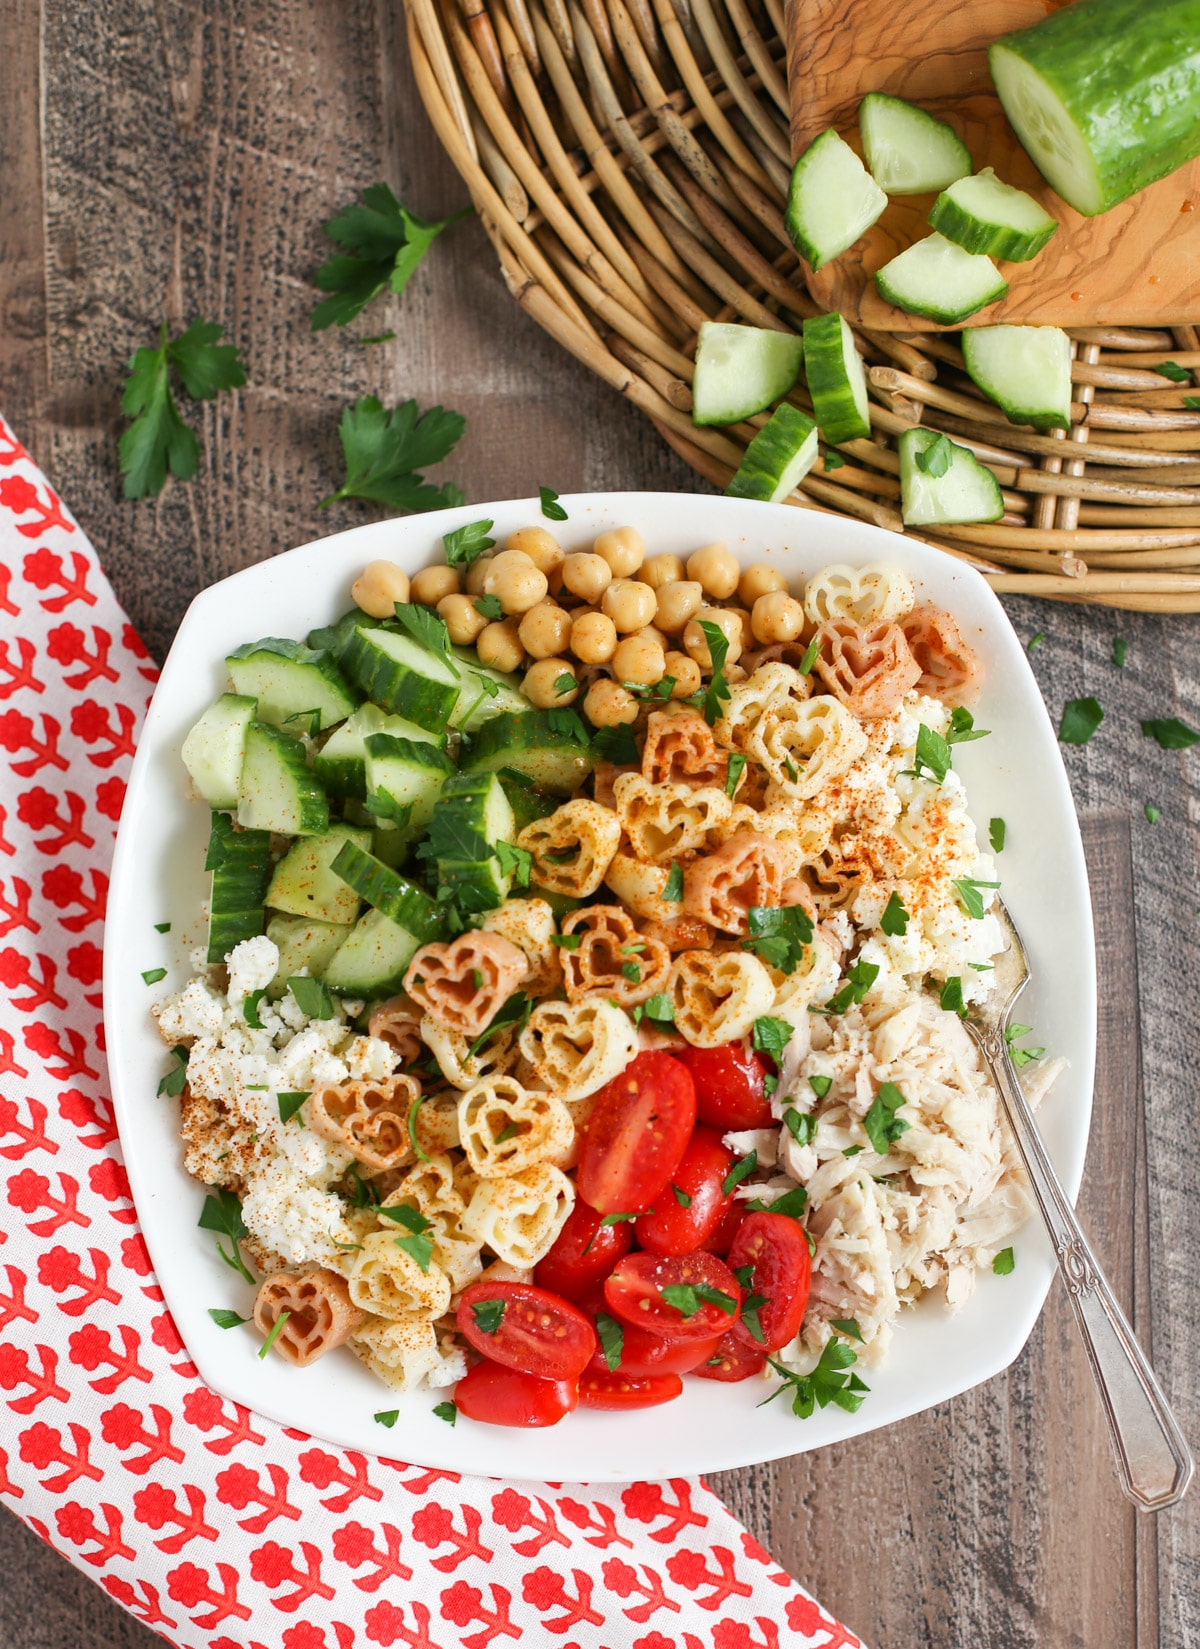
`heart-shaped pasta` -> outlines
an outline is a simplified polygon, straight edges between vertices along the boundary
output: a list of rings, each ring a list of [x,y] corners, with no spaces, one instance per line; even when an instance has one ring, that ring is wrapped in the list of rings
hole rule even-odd
[[[642,930],[643,937],[648,940],[652,938],[662,943],[671,954],[690,949],[709,949],[713,943],[713,931],[703,922],[685,915],[670,920],[647,922]]]
[[[688,866],[684,876],[684,909],[687,914],[726,933],[745,938],[749,934],[748,913],[751,907],[778,907],[784,903],[783,894],[793,857],[791,852],[771,838],[750,830],[738,831],[716,850]]]
[[[715,736],[725,747],[748,751],[751,734],[767,712],[789,699],[797,703],[805,701],[811,693],[811,679],[782,661],[760,664],[748,679],[732,688],[722,715],[715,724]]]
[[[680,707],[649,712],[641,770],[643,777],[652,783],[684,783],[695,786],[715,786],[725,789],[728,762],[727,752],[718,748],[711,729],[703,716],[690,707]]]
[[[824,1005],[836,991],[841,974],[841,947],[832,942],[824,930],[818,929],[811,945],[806,945],[791,975],[769,969],[776,987],[775,1006],[776,1010],[806,1008],[810,1005]]]
[[[399,994],[380,1003],[373,1009],[368,1022],[369,1035],[385,1042],[393,1049],[402,1068],[415,1062],[422,1054],[419,1026],[423,1010],[405,994]]]
[[[788,699],[769,710],[750,735],[750,749],[784,793],[804,801],[847,772],[869,746],[866,736],[855,718],[832,696],[822,695],[798,704]]]
[[[435,1319],[447,1309],[451,1294],[450,1280],[432,1264],[427,1273],[407,1251],[397,1246],[397,1230],[374,1232],[364,1237],[361,1251],[356,1257],[348,1284],[351,1301],[362,1311],[394,1320],[417,1316]]]
[[[674,961],[667,989],[673,1003],[675,1028],[695,1047],[717,1047],[748,1035],[756,1019],[769,1013],[775,999],[775,986],[767,968],[754,956],[740,951],[683,952]]]
[[[629,914],[619,905],[593,905],[571,913],[563,922],[563,935],[579,935],[578,948],[562,950],[563,983],[570,1001],[577,1002],[590,992],[603,993],[625,1008],[637,1005],[663,989],[670,964],[670,954],[661,942],[638,933]]]
[[[388,1217],[384,1210],[402,1205],[417,1210],[429,1223],[425,1233],[432,1243],[432,1263],[449,1278],[452,1289],[457,1290],[475,1278],[481,1269],[478,1242],[463,1231],[461,1224],[467,1201],[455,1184],[453,1164],[444,1153],[435,1153],[428,1162],[416,1164],[382,1204],[378,1217],[380,1228]],[[392,1236],[403,1234],[404,1226],[392,1224]]]
[[[448,942],[429,942],[415,953],[405,975],[405,987],[410,997],[440,1024],[469,1040],[478,1037],[525,978],[528,966],[524,953],[507,939],[494,932],[469,931]]]
[[[558,1168],[542,1162],[506,1179],[480,1180],[463,1220],[464,1228],[503,1261],[513,1266],[532,1267],[547,1254],[575,1203],[575,1188],[571,1179]]]
[[[604,997],[594,995],[575,1002],[547,1002],[537,1005],[520,1037],[520,1050],[535,1069],[544,1087],[568,1105],[594,1093],[619,1074],[633,1058],[637,1047],[637,1032],[628,1015]]]
[[[803,604],[810,627],[814,629],[830,619],[848,618],[868,626],[902,619],[913,609],[914,589],[912,582],[899,568],[884,562],[871,562],[857,568],[844,564],[831,564],[815,573],[805,587]]]
[[[433,1054],[446,1080],[460,1090],[468,1088],[484,1077],[509,1071],[516,1062],[518,1050],[513,1027],[504,1027],[495,1032],[472,1054],[473,1044],[460,1034],[449,1030],[428,1015],[421,1022],[421,1039]]]
[[[964,640],[954,617],[949,612],[927,603],[914,608],[903,621],[902,628],[910,650],[921,672],[915,686],[918,693],[934,697],[951,706],[974,704],[985,675],[983,661]]]
[[[323,1084],[314,1089],[308,1101],[308,1125],[322,1137],[351,1151],[357,1160],[379,1171],[394,1167],[408,1160],[412,1154],[407,1124],[410,1107],[421,1091],[417,1080],[403,1073],[378,1082],[362,1079],[336,1084]]]
[[[458,1090],[453,1086],[425,1095],[413,1118],[414,1144],[427,1153],[445,1152],[459,1144],[457,1113]]]
[[[362,1321],[362,1312],[353,1305],[345,1280],[329,1270],[314,1268],[298,1274],[278,1272],[266,1278],[260,1286],[252,1315],[256,1326],[265,1337],[270,1335],[283,1312],[288,1314],[273,1342],[273,1349],[294,1367],[305,1367],[344,1342]]]
[[[549,1093],[528,1091],[512,1077],[499,1077],[479,1083],[461,1095],[459,1102],[459,1130],[462,1147],[473,1170],[483,1179],[509,1178],[540,1162],[556,1163],[568,1155],[576,1132],[570,1115],[563,1103]]]
[[[823,918],[850,905],[861,888],[900,879],[910,867],[913,856],[912,849],[898,836],[890,832],[843,829],[837,833],[824,850],[805,866],[803,877],[819,915]]]
[[[818,651],[813,670],[822,683],[852,714],[861,719],[872,719],[893,714],[922,673],[910,650],[902,629],[894,621],[866,626],[850,619],[829,619],[818,628],[813,639]]]
[[[664,864],[704,851],[709,833],[722,825],[729,816],[732,804],[722,789],[710,786],[694,787],[685,783],[653,784],[640,775],[625,775],[618,779],[615,786],[619,819],[637,859]]]
[[[378,1378],[398,1392],[412,1391],[439,1364],[440,1356],[434,1325],[429,1316],[420,1313],[394,1320],[378,1318],[366,1320],[351,1338],[350,1349]]]
[[[626,908],[641,917],[666,920],[683,909],[679,901],[665,901],[662,896],[668,884],[671,867],[645,862],[624,851],[617,851],[607,870],[605,880],[607,886]]]
[[[484,916],[481,925],[484,931],[501,935],[525,955],[527,970],[521,986],[532,996],[539,997],[553,993],[560,983],[561,973],[558,947],[554,946],[555,924],[554,912],[548,902],[539,898],[525,897],[508,900]]]
[[[787,861],[786,876],[791,877],[799,874],[804,863],[828,844],[833,828],[833,820],[824,809],[808,806],[783,793],[772,796],[771,804],[756,812],[739,804],[735,806],[729,822],[718,834],[718,846],[740,832],[749,830],[770,838],[784,851]]]
[[[576,797],[547,817],[533,822],[519,834],[518,844],[532,855],[531,878],[537,885],[557,894],[585,898],[598,890],[620,841],[621,825],[615,813],[588,798]]]
[[[615,797],[613,787],[616,779],[623,774],[641,771],[640,765],[634,764],[618,765],[606,760],[600,760],[593,771],[593,798],[599,804],[610,809],[615,809]]]

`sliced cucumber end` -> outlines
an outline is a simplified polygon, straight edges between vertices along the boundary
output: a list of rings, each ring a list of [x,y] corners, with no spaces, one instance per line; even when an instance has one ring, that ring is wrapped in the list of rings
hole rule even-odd
[[[1012,261],[1027,261],[1041,252],[1059,225],[1030,194],[1002,182],[990,167],[971,177],[961,179],[939,195],[928,217],[929,224],[946,238],[970,252]]]
[[[1010,422],[1030,425],[1040,431],[1071,428],[1071,342],[1065,331],[1056,327],[1002,325],[968,330],[962,336],[964,363],[973,383],[1001,407]]]
[[[834,445],[870,435],[869,399],[865,371],[850,327],[838,312],[831,313],[804,320],[805,376],[813,403],[815,418],[826,441]]]
[[[868,168],[876,183],[890,195],[910,195],[936,192],[972,172],[972,160],[969,150],[951,126],[919,107],[886,93],[869,93],[861,100],[858,113],[860,131]]]
[[[803,355],[803,342],[797,334],[731,323],[704,322],[699,328],[693,387],[693,422],[699,425],[731,424],[756,414],[790,392],[798,377]]]
[[[1027,153],[1044,178],[1067,203],[1084,216],[1096,215],[1105,209],[1104,189],[1096,162],[1082,133],[1055,88],[1014,50],[1000,40],[989,47],[989,69],[1006,116]]]
[[[936,232],[910,246],[875,273],[874,280],[882,298],[906,312],[952,326],[1006,295],[1009,286],[989,257],[968,252]]]

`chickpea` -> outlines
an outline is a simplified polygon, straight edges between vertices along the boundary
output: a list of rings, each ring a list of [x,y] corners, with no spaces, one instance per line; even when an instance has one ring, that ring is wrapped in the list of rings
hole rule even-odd
[[[523,552],[506,550],[494,557],[484,581],[485,593],[495,595],[500,601],[506,615],[521,615],[544,600],[548,591],[548,579]]]
[[[564,551],[552,534],[542,527],[534,526],[519,529],[508,536],[505,542],[505,550],[524,553],[541,572],[549,576],[564,560]]]
[[[753,632],[750,613],[741,608],[732,608],[726,610],[736,618],[740,627],[739,637],[741,645],[739,651],[744,652],[750,650],[754,645],[755,640]]]
[[[561,653],[568,645],[572,627],[572,617],[551,600],[544,600],[527,611],[520,620],[518,634],[525,651],[536,660],[543,660]]]
[[[700,625],[701,621],[713,623],[721,629],[729,643],[725,664],[732,664],[739,658],[742,650],[740,617],[735,611],[713,607],[702,607],[696,618],[690,621],[685,629],[683,639],[685,649],[702,670],[709,670],[713,667],[707,639]]]
[[[570,649],[583,664],[605,664],[613,657],[617,644],[617,632],[612,620],[602,613],[589,613],[573,621],[570,636]]]
[[[650,624],[635,632],[636,636],[653,641],[662,651],[666,652],[668,643],[665,634],[654,625]]]
[[[411,602],[433,607],[445,596],[460,592],[462,586],[458,569],[445,565],[434,565],[425,568],[412,577],[410,588]]]
[[[699,610],[703,599],[703,589],[697,581],[682,580],[673,582],[662,587],[658,592],[655,620],[656,627],[668,635],[678,635]]]
[[[648,559],[640,570],[641,579],[657,592],[661,588],[668,583],[683,580],[685,576],[683,562],[679,557],[672,554],[660,554]]]
[[[467,593],[473,596],[477,596],[485,593],[485,581],[489,568],[494,556],[490,554],[484,554],[477,558],[466,573],[465,585]]]
[[[508,617],[503,620],[488,623],[477,637],[476,646],[480,663],[492,668],[508,672],[516,671],[524,661],[524,652],[519,638],[518,623],[515,617]]]
[[[632,724],[637,718],[639,708],[636,698],[622,686],[606,676],[593,682],[589,688],[584,703],[584,711],[589,721],[596,727],[615,726],[621,724]]]
[[[626,526],[600,534],[593,543],[593,553],[601,556],[609,565],[615,578],[630,578],[641,568],[645,557],[645,545],[640,533],[634,528]]]
[[[748,608],[753,608],[754,603],[760,596],[777,591],[786,591],[787,587],[786,579],[777,569],[764,562],[756,562],[745,568],[741,575],[738,586],[738,594],[743,604]]]
[[[805,624],[805,614],[801,603],[782,589],[761,595],[755,602],[750,616],[754,637],[760,644],[769,645],[794,641],[801,635]]]
[[[604,593],[601,603],[602,610],[613,622],[619,632],[628,635],[651,623],[657,612],[657,598],[651,587],[634,580],[621,578],[615,580]]]
[[[672,690],[671,697],[676,700],[689,697],[700,689],[702,679],[700,666],[685,653],[670,650],[665,657],[665,675],[674,678],[675,685]]]
[[[580,599],[587,602],[595,602],[600,599],[612,579],[612,571],[607,561],[597,554],[574,553],[566,556],[562,566],[562,577],[565,588]]]
[[[522,685],[523,694],[538,708],[550,708],[570,706],[578,697],[579,689],[577,679],[571,665],[561,657],[546,657],[535,662],[526,673]],[[564,676],[568,676],[574,685],[560,692],[557,684]]]
[[[637,686],[652,686],[661,681],[665,673],[665,656],[663,651],[656,643],[639,636],[626,636],[618,645],[613,656],[612,667],[615,680],[624,683],[631,683]]]
[[[715,600],[726,600],[738,589],[740,566],[724,543],[716,542],[703,547],[688,558],[686,566],[688,578],[699,582],[705,595]]]
[[[475,609],[474,598],[466,594],[455,593],[445,596],[438,602],[436,610],[441,618],[445,621],[451,642],[460,646],[468,646],[474,643],[488,621]]]
[[[376,560],[369,563],[352,586],[352,598],[360,609],[375,618],[393,618],[395,602],[407,603],[410,598],[410,581],[408,575],[397,565],[384,560]]]

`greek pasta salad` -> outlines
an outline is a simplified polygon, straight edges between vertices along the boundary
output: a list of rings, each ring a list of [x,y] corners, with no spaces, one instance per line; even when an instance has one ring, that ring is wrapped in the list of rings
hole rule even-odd
[[[540,525],[495,541],[482,520],[445,534],[445,560],[414,575],[377,560],[353,584],[351,610],[302,640],[249,640],[225,660],[231,685],[189,732],[181,754],[195,793],[210,809],[208,934],[189,983],[152,1010],[173,1058],[158,1092],[179,1101],[185,1167],[209,1189],[201,1218],[227,1264],[258,1289],[251,1319],[214,1305],[216,1328],[252,1327],[269,1353],[300,1369],[343,1344],[393,1391],[454,1387],[434,1412],[506,1425],[549,1426],[573,1410],[643,1408],[679,1397],[685,1378],[770,1381],[801,1417],[830,1402],[856,1411],[903,1307],[935,1291],[952,1310],[969,1297],[979,1268],[1012,1269],[1011,1239],[1030,1205],[996,1094],[963,1019],[987,994],[1002,931],[991,910],[1005,823],[995,818],[982,848],[953,761],[958,744],[987,736],[972,716],[983,665],[949,612],[919,600],[905,573],[888,563],[824,566],[795,591],[769,562],[743,567],[723,543],[652,556],[632,526],[568,549]],[[1055,1062],[1016,1048],[1033,1099],[1053,1081]]]

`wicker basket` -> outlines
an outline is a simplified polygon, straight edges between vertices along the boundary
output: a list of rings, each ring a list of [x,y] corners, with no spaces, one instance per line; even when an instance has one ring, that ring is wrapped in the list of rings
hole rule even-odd
[[[690,417],[695,329],[708,318],[793,330],[815,309],[782,222],[790,159],[782,0],[406,0],[416,83],[440,138],[469,188],[515,299],[562,345],[649,416],[671,446],[705,479],[723,489],[763,417],[721,430],[696,427]],[[1012,424],[970,384],[954,334],[857,333],[871,383],[873,438],[847,442],[807,477],[789,502],[902,531],[895,436],[916,421],[945,431],[990,465],[1002,488],[1007,513],[998,523],[922,534],[985,571],[998,589],[1141,610],[1200,612],[1200,412],[1183,405],[1200,373],[1200,333],[1190,324],[1168,332],[1111,328],[1075,331],[1073,429],[1046,436]],[[1190,370],[1184,384],[1152,370],[1165,359]]]

